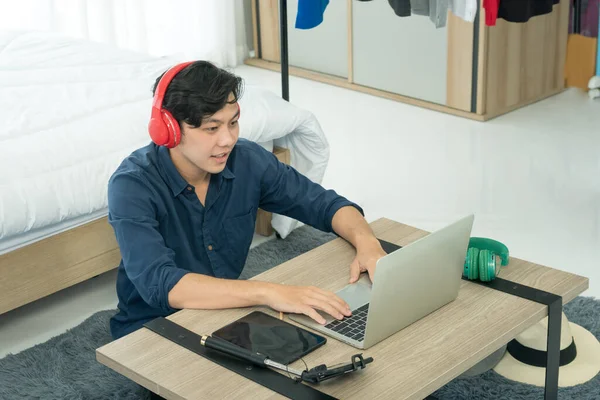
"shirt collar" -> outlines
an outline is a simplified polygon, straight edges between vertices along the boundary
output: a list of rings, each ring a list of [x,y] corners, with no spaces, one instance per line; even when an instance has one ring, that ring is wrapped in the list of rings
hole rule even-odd
[[[171,159],[168,148],[163,146],[159,146],[158,151],[158,158],[161,165],[164,171],[167,183],[170,188],[172,192],[174,197],[179,195],[188,185],[188,182],[184,179],[176,168]]]
[[[227,164],[224,169],[220,174],[221,175],[226,179],[231,179],[235,178],[235,176]]]
[[[163,167],[167,183],[172,191],[174,197],[178,196],[190,184],[184,179],[176,168],[171,159],[168,148],[159,145],[158,156],[161,166]],[[222,172],[214,176],[219,184],[219,187],[222,179],[234,179],[235,176],[229,167],[229,165],[226,165]]]

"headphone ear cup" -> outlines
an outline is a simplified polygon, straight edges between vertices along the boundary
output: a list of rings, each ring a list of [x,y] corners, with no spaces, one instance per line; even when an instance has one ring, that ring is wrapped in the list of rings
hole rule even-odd
[[[479,253],[479,258],[478,262],[479,266],[479,278],[481,281],[488,282],[495,279],[496,265],[495,257],[494,253],[488,250],[481,250]]]
[[[148,128],[150,136],[152,140],[156,145],[163,146],[167,144],[169,138],[169,134],[167,126],[161,118],[156,117],[152,117],[149,123]]]
[[[467,279],[472,280],[478,279],[479,275],[478,260],[480,250],[474,247],[472,247],[467,249],[467,255],[465,261],[463,274]]]
[[[180,142],[181,134],[179,124],[169,111],[163,109],[161,112],[163,123],[167,130],[167,141],[164,145],[169,148],[176,147]]]

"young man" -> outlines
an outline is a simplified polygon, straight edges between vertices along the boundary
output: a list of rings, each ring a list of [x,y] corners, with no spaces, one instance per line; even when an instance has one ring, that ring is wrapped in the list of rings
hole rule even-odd
[[[146,322],[184,308],[199,309],[218,309],[265,305],[282,312],[306,314],[321,323],[325,322],[317,309],[339,319],[351,315],[348,305],[333,293],[313,287],[300,287],[237,279],[244,266],[253,236],[257,208],[291,217],[323,231],[334,232],[348,241],[357,249],[357,255],[349,270],[350,282],[355,282],[364,270],[373,276],[376,261],[385,254],[357,205],[309,180],[292,168],[278,161],[274,155],[253,142],[238,138],[240,110],[237,103],[243,83],[240,78],[207,62],[198,61],[174,67],[157,79],[154,89],[153,117],[149,127],[152,143],[134,152],[124,160],[110,179],[108,189],[109,221],[114,230],[122,256],[117,278],[118,312],[111,320],[111,334],[116,339],[140,328]]]

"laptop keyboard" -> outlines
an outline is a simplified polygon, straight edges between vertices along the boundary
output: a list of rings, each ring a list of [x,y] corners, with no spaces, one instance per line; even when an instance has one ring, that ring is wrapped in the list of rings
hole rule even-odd
[[[367,304],[353,311],[351,317],[347,317],[341,320],[335,320],[324,327],[327,328],[347,337],[361,342],[364,338],[369,304]]]

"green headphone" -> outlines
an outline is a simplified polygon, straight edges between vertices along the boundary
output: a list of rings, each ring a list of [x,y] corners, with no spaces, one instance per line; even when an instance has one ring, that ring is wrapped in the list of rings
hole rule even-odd
[[[463,276],[470,280],[478,279],[485,282],[491,281],[496,278],[498,270],[496,260],[496,256],[501,257],[501,266],[506,266],[509,261],[509,250],[505,245],[492,239],[477,237],[470,237],[463,273]]]

